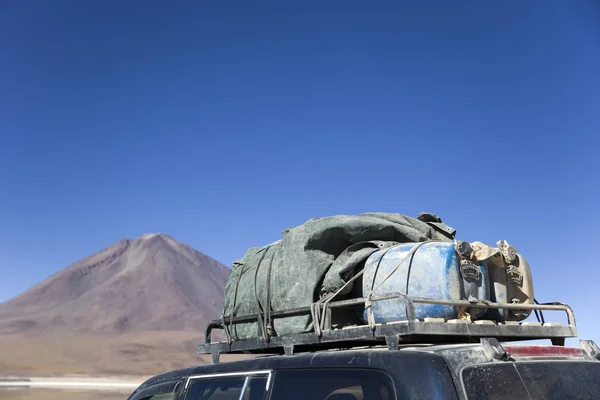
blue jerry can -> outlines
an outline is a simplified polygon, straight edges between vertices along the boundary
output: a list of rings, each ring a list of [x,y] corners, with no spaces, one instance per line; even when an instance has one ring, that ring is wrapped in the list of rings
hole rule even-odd
[[[358,284],[359,294],[364,298],[374,289],[373,296],[379,296],[396,292],[404,293],[414,297],[450,300],[460,300],[473,299],[490,301],[490,287],[487,267],[481,263],[471,263],[461,266],[460,260],[452,242],[426,242],[424,243],[405,243],[373,253],[365,262],[362,283],[362,292]],[[404,303],[399,299],[372,301],[372,309],[376,323],[407,320]],[[459,310],[456,306],[414,303],[416,319],[435,318],[454,319],[458,317]],[[368,321],[368,314],[366,308],[362,307],[358,311],[364,322]],[[475,318],[482,316],[486,310],[471,310],[471,315]],[[420,246],[410,255],[411,251],[416,245]],[[396,271],[384,280],[395,268]]]

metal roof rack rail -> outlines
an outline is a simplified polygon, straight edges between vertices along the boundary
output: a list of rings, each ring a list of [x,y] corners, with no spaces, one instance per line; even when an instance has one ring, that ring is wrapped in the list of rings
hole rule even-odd
[[[270,317],[274,319],[302,315],[311,315],[313,323],[313,331],[282,336],[271,336],[263,324],[264,316],[259,314],[234,317],[226,316],[219,320],[211,321],[207,326],[205,334],[205,343],[197,346],[197,354],[211,354],[214,363],[219,363],[220,354],[281,354],[290,355],[294,353],[376,346],[386,346],[391,350],[398,349],[401,344],[424,344],[476,343],[483,338],[494,338],[500,342],[550,339],[553,345],[564,346],[566,338],[577,337],[577,330],[573,311],[568,305],[556,302],[540,304],[504,303],[458,300],[460,301],[412,297],[399,292],[381,296],[372,296],[371,302],[386,300],[397,298],[405,304],[407,320],[382,323],[369,323],[361,325],[351,325],[338,328],[332,326],[332,315],[341,309],[367,303],[368,299],[362,298],[329,302],[318,302],[309,307],[299,308],[271,313]],[[415,318],[414,304],[433,304],[472,308],[547,311],[563,311],[567,314],[568,324],[540,322],[498,322],[490,320],[475,320],[465,319],[445,320],[441,318],[427,318],[420,320]],[[239,340],[233,340],[229,334],[231,324],[257,322],[257,338]],[[211,343],[211,337],[214,330],[224,331],[227,341]]]

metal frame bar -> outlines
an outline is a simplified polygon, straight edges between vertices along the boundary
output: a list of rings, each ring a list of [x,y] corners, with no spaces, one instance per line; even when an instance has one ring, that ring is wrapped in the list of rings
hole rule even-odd
[[[504,309],[554,311],[563,311],[567,314],[569,326],[576,326],[574,311],[568,305],[557,302],[538,304],[525,304],[480,302],[482,301],[473,302],[462,300],[446,300],[425,298],[411,297],[401,293],[391,293],[383,296],[373,296],[372,301],[380,301],[394,299],[404,299],[407,304],[407,314],[408,320],[415,320],[414,307],[414,303],[425,304],[433,304],[479,308]],[[270,315],[274,318],[279,318],[310,314],[310,307],[303,307],[282,311],[274,312]],[[327,308],[335,308],[351,306],[365,303],[365,298],[346,300],[328,303]],[[230,321],[233,323],[245,323],[258,321],[258,314],[234,317],[228,316],[224,317],[225,321]],[[207,325],[205,333],[205,344],[211,344],[211,333],[214,328],[218,328],[223,329],[223,325],[222,320],[213,320]]]
[[[327,319],[324,331],[303,333],[283,337],[273,336],[267,341],[261,338],[234,341],[228,336],[228,342],[210,344],[212,329],[230,329],[232,325],[223,326],[223,320],[232,324],[260,321],[259,314],[235,317],[226,316],[221,320],[211,321],[207,326],[205,334],[205,343],[198,346],[198,354],[212,354],[214,362],[218,362],[220,354],[264,351],[290,354],[294,353],[294,348],[305,347],[309,349],[350,347],[386,344],[391,349],[397,348],[400,342],[407,343],[421,343],[429,341],[439,343],[473,342],[473,338],[494,337],[507,341],[537,339],[549,339],[557,343],[564,343],[564,338],[577,336],[575,316],[573,310],[566,304],[555,302],[542,304],[498,303],[480,301],[448,300],[412,297],[402,293],[391,293],[386,295],[371,297],[371,302],[395,299],[401,300],[405,304],[407,320],[371,325],[366,324],[335,330],[331,330],[331,309],[349,307],[365,303],[367,299],[363,298],[344,300],[319,305]],[[568,326],[557,326],[557,324],[525,325],[518,323],[497,323],[490,321],[479,323],[468,321],[453,323],[437,321],[420,321],[415,318],[414,303],[421,304],[434,304],[473,308],[527,310],[554,311],[563,311],[567,314]],[[271,313],[272,319],[300,315],[312,315],[314,325],[322,322],[314,319],[311,306]]]

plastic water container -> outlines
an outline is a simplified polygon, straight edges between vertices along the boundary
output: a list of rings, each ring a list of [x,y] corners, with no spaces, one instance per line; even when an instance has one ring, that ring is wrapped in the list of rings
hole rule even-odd
[[[490,301],[498,303],[513,303],[534,304],[534,291],[530,267],[524,257],[520,254],[516,253],[515,260],[508,264],[503,260],[495,263],[487,261],[491,284]],[[521,321],[529,317],[532,311],[526,310],[489,309],[484,316],[485,319],[500,321]]]
[[[374,288],[373,297],[399,292],[415,297],[450,300],[463,300],[467,299],[490,300],[490,286],[487,266],[470,262],[462,264],[452,242],[426,242],[424,243],[406,243],[375,252],[365,262],[362,283],[358,288],[358,296],[366,297]],[[372,311],[376,323],[407,320],[405,304],[399,299],[395,298],[390,300],[372,301]],[[416,319],[433,318],[456,319],[459,314],[459,308],[454,306],[431,304],[422,304],[414,303]],[[471,309],[470,312],[473,318],[481,317],[487,310]],[[368,314],[366,308],[362,307],[358,311],[364,322],[368,321]],[[397,267],[396,271],[383,283],[380,283]],[[410,252],[416,245],[420,245],[411,256]]]

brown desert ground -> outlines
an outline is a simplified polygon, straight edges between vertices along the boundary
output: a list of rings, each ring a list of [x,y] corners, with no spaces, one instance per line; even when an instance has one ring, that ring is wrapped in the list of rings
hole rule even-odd
[[[48,400],[123,400],[130,393],[117,391],[111,392],[85,391],[53,390],[36,389],[0,389],[0,397],[3,400],[37,400],[41,399]]]
[[[146,376],[185,366],[204,364],[210,358],[197,355],[195,345],[203,341],[203,332],[208,321],[219,317],[223,307],[223,289],[229,274],[228,267],[165,234],[150,234],[132,240],[124,239],[62,270],[18,296],[0,305],[0,347],[3,353],[0,359],[0,374],[28,375],[32,376],[69,374]]]

